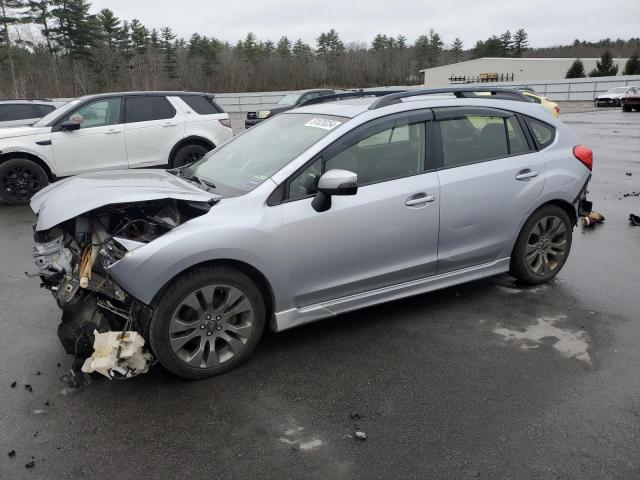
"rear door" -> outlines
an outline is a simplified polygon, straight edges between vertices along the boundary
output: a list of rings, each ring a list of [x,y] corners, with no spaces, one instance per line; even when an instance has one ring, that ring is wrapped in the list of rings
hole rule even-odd
[[[86,103],[82,105],[58,120],[52,128],[51,143],[59,176],[66,176],[86,172],[127,168],[127,161],[121,112],[122,99],[118,97],[103,97]],[[80,129],[72,131],[60,131],[60,124],[66,121],[74,121],[80,124]]]
[[[430,110],[399,114],[375,120],[357,128],[325,150],[323,154],[291,178],[288,184],[287,200],[281,204],[283,224],[280,237],[288,259],[287,265],[297,305],[303,306],[421,278],[435,274],[437,262],[438,225],[439,221],[437,173],[432,169],[426,155],[427,127]],[[332,169],[345,169],[358,174],[358,194],[351,196],[334,196],[329,211],[317,213],[310,204],[321,172]]]
[[[185,114],[171,98],[158,95],[137,95],[125,97],[125,138],[129,167],[136,168],[167,164],[171,150],[184,135],[185,123]]]
[[[524,122],[511,112],[490,108],[475,108],[453,107],[435,109],[436,138],[440,144],[437,149],[440,190],[440,232],[438,254],[438,274],[492,262],[510,255],[511,241],[523,216],[542,192],[546,176],[546,163],[542,153],[536,152],[532,140],[526,132]]]

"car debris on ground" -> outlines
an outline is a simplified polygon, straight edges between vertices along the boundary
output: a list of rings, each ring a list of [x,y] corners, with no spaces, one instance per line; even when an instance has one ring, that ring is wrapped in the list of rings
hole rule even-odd
[[[94,334],[94,353],[85,362],[82,367],[82,371],[86,373],[97,372],[110,379],[119,376],[127,378],[146,372],[152,362],[152,356],[149,352],[143,353],[142,351],[145,341],[141,335],[133,331],[119,332],[110,331],[101,334],[96,330]]]
[[[581,223],[583,227],[593,227],[597,223],[602,223],[605,221],[605,217],[601,214],[592,210],[588,215],[581,217]]]
[[[361,441],[363,441],[367,439],[366,433],[362,431],[355,431],[354,436],[355,439]]]

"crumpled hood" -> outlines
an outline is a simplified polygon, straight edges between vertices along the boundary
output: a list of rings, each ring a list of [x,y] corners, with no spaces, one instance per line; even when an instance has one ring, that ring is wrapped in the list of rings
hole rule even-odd
[[[36,128],[29,126],[20,126],[16,127],[10,127],[0,128],[0,139],[8,138],[12,138],[31,135],[34,135],[40,132],[41,128]]]
[[[30,204],[32,209],[38,216],[36,231],[47,230],[65,221],[97,208],[111,204],[130,203],[170,198],[178,200],[209,202],[219,200],[220,196],[206,191],[164,170],[153,169],[143,170],[121,170],[83,174],[65,179],[50,185],[33,196]]]

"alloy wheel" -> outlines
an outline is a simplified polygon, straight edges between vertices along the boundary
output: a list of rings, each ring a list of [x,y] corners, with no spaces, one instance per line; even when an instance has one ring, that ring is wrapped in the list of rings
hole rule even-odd
[[[169,324],[169,343],[175,355],[184,363],[194,368],[212,368],[227,362],[241,353],[245,348],[254,329],[254,309],[246,294],[236,287],[228,284],[214,284],[200,288],[188,295],[177,307]]]
[[[525,255],[527,264],[532,272],[536,275],[544,276],[550,273],[557,269],[563,262],[564,258],[567,254],[567,230],[563,221],[559,218],[555,216],[546,216],[539,220],[534,226],[528,238]]]
[[[21,166],[16,166],[7,170],[1,178],[1,188],[7,195],[14,198],[19,201],[29,200],[35,193],[44,187],[36,172],[27,167]]]

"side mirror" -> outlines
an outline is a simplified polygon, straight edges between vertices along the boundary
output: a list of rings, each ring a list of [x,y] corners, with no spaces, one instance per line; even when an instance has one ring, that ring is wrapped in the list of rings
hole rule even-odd
[[[60,127],[59,127],[61,131],[72,131],[79,130],[81,125],[77,122],[70,120],[60,123]]]
[[[337,169],[333,169],[324,173],[319,179],[317,189],[317,193],[311,204],[314,209],[318,212],[323,212],[331,208],[331,196],[336,195],[355,195],[358,189],[357,178],[357,174],[346,170]]]

